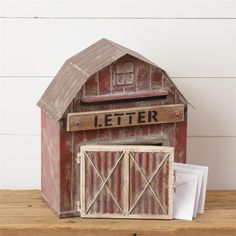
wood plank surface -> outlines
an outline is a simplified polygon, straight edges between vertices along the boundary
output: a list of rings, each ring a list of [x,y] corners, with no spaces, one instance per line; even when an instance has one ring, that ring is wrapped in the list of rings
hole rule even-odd
[[[84,219],[76,218],[58,219],[45,205],[40,199],[39,190],[21,190],[17,191],[11,190],[0,190],[0,236],[17,236],[22,235],[27,236],[32,235],[36,236],[41,235],[55,235],[59,236],[64,235],[70,236],[79,235],[87,236],[88,235],[104,236],[109,235],[115,236],[126,235],[134,236],[145,235],[194,235],[228,235],[236,236],[236,190],[232,191],[208,191],[207,193],[205,214],[198,215],[196,219],[192,221],[188,221],[174,220],[170,221],[156,220],[138,220],[104,219]]]

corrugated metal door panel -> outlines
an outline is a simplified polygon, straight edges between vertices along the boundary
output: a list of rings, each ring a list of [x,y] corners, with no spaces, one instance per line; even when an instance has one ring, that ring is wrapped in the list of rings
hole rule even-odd
[[[112,218],[149,218],[172,219],[172,200],[173,172],[172,168],[174,151],[172,147],[136,146],[108,145],[86,145],[81,147],[81,217]]]
[[[129,214],[134,214],[163,215],[168,214],[168,200],[169,172],[168,168],[169,168],[168,154],[164,153],[142,152],[134,153],[130,153],[130,205]]]
[[[123,214],[123,199],[122,190],[124,185],[122,176],[123,176],[124,163],[123,156],[124,156],[123,152],[113,152],[86,151],[84,154],[84,174],[85,186],[84,191],[85,197],[84,206],[84,210],[86,214]]]

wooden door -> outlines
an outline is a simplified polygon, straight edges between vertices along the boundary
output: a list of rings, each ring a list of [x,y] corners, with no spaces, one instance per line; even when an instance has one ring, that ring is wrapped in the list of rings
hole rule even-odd
[[[81,217],[110,218],[148,218],[171,219],[172,214],[173,163],[174,157],[173,147],[144,146],[108,145],[86,145],[81,147],[81,202]]]

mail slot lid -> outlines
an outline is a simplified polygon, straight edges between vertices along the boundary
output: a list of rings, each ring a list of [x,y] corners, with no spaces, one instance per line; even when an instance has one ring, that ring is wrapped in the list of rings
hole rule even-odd
[[[112,128],[130,126],[134,126],[154,124],[163,123],[168,123],[179,122],[184,120],[184,104],[175,104],[173,105],[150,106],[144,107],[134,108],[118,109],[106,110],[85,112],[73,113],[68,113],[67,120],[67,131],[71,131],[90,130],[97,129]]]

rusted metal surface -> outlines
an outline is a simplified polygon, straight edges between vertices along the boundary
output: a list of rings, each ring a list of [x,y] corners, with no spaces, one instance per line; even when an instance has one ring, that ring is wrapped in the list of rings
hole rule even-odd
[[[184,120],[184,104],[175,104],[173,105],[149,106],[145,107],[133,108],[119,109],[92,111],[88,112],[72,113],[68,113],[67,118],[67,131],[95,130],[96,129],[113,128],[131,126],[140,126],[153,124],[170,123],[180,122]]]
[[[148,85],[145,80],[149,73],[149,65],[153,66],[157,69],[161,70],[159,67],[138,53],[124,47],[109,40],[105,39],[102,39],[97,42],[69,59],[66,61],[39,101],[38,104],[42,109],[50,114],[54,119],[59,120],[61,119],[67,108],[88,78],[112,63],[126,55],[130,55],[133,57],[147,64],[140,63],[145,67],[141,67],[138,75],[139,83],[143,89]],[[100,89],[101,93],[105,89],[104,85],[109,81],[105,81],[98,84],[102,86]],[[106,90],[103,92],[106,93]]]
[[[42,196],[50,207],[59,217],[79,216],[78,210],[80,199],[80,166],[76,162],[75,158],[80,149],[81,145],[90,144],[100,144],[107,145],[111,144],[124,145],[155,145],[170,146],[175,148],[175,162],[186,162],[187,122],[187,101],[164,71],[140,56],[107,40],[102,40],[68,60],[64,65],[50,85],[39,102],[42,110]],[[125,127],[109,128],[70,132],[66,131],[67,117],[68,113],[97,111],[119,109],[128,109],[144,107],[169,105],[180,104],[185,107],[184,112],[184,121],[180,122],[157,124],[149,124]],[[140,201],[148,202],[143,206],[139,203],[135,211],[154,214],[161,210],[149,195],[144,194]],[[143,169],[148,177],[156,165],[154,158],[143,153],[134,156]],[[115,158],[112,153],[103,155],[97,155],[97,167],[103,175],[114,164]],[[109,193],[105,193],[97,198],[104,201],[103,205],[96,203],[96,211],[114,212],[116,210]],[[144,180],[141,175],[137,173],[136,167],[131,162],[130,179],[134,182],[134,186],[143,185]],[[153,183],[161,188],[169,167],[165,168],[159,172],[159,176]],[[122,181],[114,185],[110,185],[111,189],[121,202],[122,197],[120,192]],[[91,181],[88,188],[92,189],[100,184],[95,175],[89,172],[88,176]],[[111,182],[122,178],[122,170],[117,170],[122,167],[117,166],[116,174],[111,176]],[[167,95],[152,97],[148,95],[158,93],[165,90]],[[123,100],[122,98],[142,95],[140,99]],[[159,194],[165,203],[166,190]],[[127,73],[127,77],[120,78],[120,72]],[[133,83],[130,83],[129,73],[133,73],[132,78]],[[120,98],[115,103],[111,102],[112,98]],[[111,59],[101,62],[102,58],[108,58],[109,54]],[[86,105],[80,101],[88,101]],[[98,101],[92,104],[91,100]],[[108,100],[103,102],[105,96]],[[128,68],[124,68],[127,62]],[[129,81],[126,85],[124,80]],[[84,69],[90,67],[89,71]]]
[[[97,97],[99,96],[91,97],[85,97],[80,99],[80,102],[83,103],[98,103],[118,101],[120,102],[130,100],[140,100],[147,99],[156,98],[164,96],[167,96],[168,92],[167,90],[163,89],[160,90],[147,92],[135,92],[124,95],[123,93],[119,94],[115,94],[103,96]]]
[[[60,153],[59,155],[60,149],[60,128],[59,123],[55,122],[55,120],[50,117],[44,112],[42,110],[41,115],[41,171],[42,169],[41,176],[41,196],[44,200],[57,215],[60,215]]]
[[[176,123],[175,130],[175,138],[174,136],[175,144],[175,154],[176,158],[175,161],[178,162],[182,163],[186,163],[186,159],[187,153],[186,154],[187,146],[187,117],[186,117],[184,121],[179,123]],[[187,114],[185,115],[187,116]]]
[[[85,162],[86,168],[83,174],[86,179],[85,182],[85,186],[87,186],[85,199],[85,211],[94,214],[103,214],[107,213],[112,214],[119,214],[122,210],[119,208],[123,208],[123,194],[124,183],[122,178],[121,180],[121,176],[123,176],[124,164],[123,160],[118,163],[108,180],[106,184],[107,188],[102,186],[103,182],[108,176],[110,172],[120,158],[121,153],[117,152],[91,152],[85,154],[89,156],[89,158],[92,162],[92,163],[86,158]],[[99,189],[102,188],[100,193],[98,194]]]
[[[146,146],[141,147],[133,146],[105,146],[91,145],[89,146],[83,146],[81,150],[81,184],[82,188],[81,197],[81,213],[83,217],[142,218],[162,218],[167,219],[172,217],[172,201],[173,171],[172,166],[174,153],[173,148]]]

